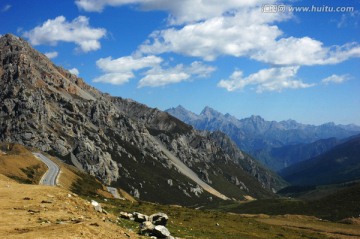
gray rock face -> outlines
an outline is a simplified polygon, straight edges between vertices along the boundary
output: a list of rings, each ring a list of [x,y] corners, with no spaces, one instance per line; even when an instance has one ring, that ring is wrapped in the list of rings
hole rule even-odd
[[[144,200],[164,203],[189,204],[208,202],[211,195],[198,189],[196,183],[185,176],[173,165],[166,154],[150,139],[155,138],[199,176],[210,185],[220,180],[226,186],[214,188],[229,197],[241,200],[245,194],[257,198],[273,196],[269,189],[276,187],[273,181],[258,183],[259,178],[267,178],[267,176],[255,176],[244,171],[246,162],[239,152],[230,156],[232,145],[225,151],[210,133],[195,130],[190,126],[165,113],[130,100],[109,96],[88,85],[81,79],[50,62],[48,58],[35,50],[24,40],[12,35],[5,35],[0,38],[0,140],[17,143],[36,148],[54,155],[109,184],[122,188],[134,196]],[[237,181],[231,179],[235,177],[249,189],[245,191]]]

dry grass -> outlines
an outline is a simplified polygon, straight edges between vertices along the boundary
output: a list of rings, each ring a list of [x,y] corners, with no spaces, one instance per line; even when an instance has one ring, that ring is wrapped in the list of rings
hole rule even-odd
[[[95,211],[88,201],[84,200],[64,189],[57,187],[19,184],[0,174],[0,238],[8,239],[23,238],[45,238],[49,239],[62,238],[86,238],[90,239],[107,238],[113,239],[122,238],[139,238],[138,235],[120,227],[115,223],[116,217],[111,215],[106,215]]]
[[[70,191],[72,191],[74,187],[75,184],[82,180],[82,172],[81,172],[75,167],[64,163],[55,157],[49,155],[45,155],[57,164],[60,168],[60,173],[57,180],[58,186],[59,186]],[[113,198],[113,195],[107,191],[106,187],[103,184],[100,189],[95,189],[95,193],[103,197],[109,198]],[[93,179],[94,180],[95,180],[100,184],[99,180]]]
[[[347,239],[353,239],[360,238],[360,225],[355,223],[357,220],[353,220],[349,219],[341,223],[337,223],[321,220],[317,218],[312,216],[294,215],[283,215],[281,216],[272,216],[268,218],[257,218],[257,221],[265,223],[271,225],[281,226],[285,228],[297,229],[297,230],[317,232],[334,238]],[[353,223],[346,223],[351,221]]]
[[[149,215],[156,212],[163,212],[169,215],[169,221],[167,225],[172,235],[183,238],[212,239],[259,239],[263,238],[280,239],[313,239],[340,238],[336,232],[329,234],[324,230],[321,231],[316,228],[310,228],[292,227],[286,226],[286,218],[280,224],[273,224],[268,221],[262,221],[263,219],[270,220],[274,216],[264,215],[241,215],[233,213],[229,213],[210,211],[197,210],[183,207],[142,202],[131,203],[127,201],[115,200],[109,200],[105,203],[108,210],[116,214],[122,211],[132,212],[137,211]],[[135,230],[139,224],[123,219],[122,219],[119,224]],[[304,219],[298,223],[312,222],[313,218],[298,216],[298,217]],[[325,222],[323,227],[332,230],[333,224]]]
[[[47,166],[35,157],[34,157],[32,153],[23,146],[15,144],[1,144],[0,163],[0,173],[14,179],[19,182],[31,184],[38,184],[42,176],[47,170]]]

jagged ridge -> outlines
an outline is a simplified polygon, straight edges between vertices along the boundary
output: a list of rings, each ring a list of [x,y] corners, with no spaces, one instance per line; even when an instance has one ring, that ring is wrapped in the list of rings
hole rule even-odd
[[[246,160],[241,155],[235,158],[224,152],[216,141],[211,138],[211,133],[196,131],[190,126],[165,113],[130,100],[109,96],[84,83],[83,80],[50,62],[48,58],[35,50],[24,40],[12,35],[6,35],[0,38],[0,140],[31,146],[56,155],[66,161],[114,186],[120,186],[135,196],[145,200],[168,203],[192,204],[214,200],[214,196],[205,191],[190,179],[182,174],[171,162],[164,152],[148,138],[154,137],[167,149],[189,167],[205,182],[230,198],[243,199],[246,194],[255,197],[272,197],[271,190],[281,188],[282,182],[271,174],[263,176],[260,170],[256,179],[249,170],[245,171]]]
[[[354,135],[360,132],[360,127],[355,125],[336,125],[333,123],[327,123],[319,126],[303,124],[297,122],[293,120],[279,121],[281,122],[271,121],[267,121],[259,116],[252,116],[248,118],[238,119],[228,114],[224,115],[209,107],[205,107],[203,111],[198,115],[185,109],[184,107],[180,106],[165,111],[200,130],[204,130],[215,131],[219,130],[227,134],[237,145],[241,149],[249,153],[260,161],[265,165],[274,170],[279,170],[294,163],[319,155],[334,146],[336,143],[322,142],[320,141],[315,144],[310,144],[321,139],[326,139],[334,137],[340,139]],[[307,154],[303,153],[299,154],[295,152],[299,147],[306,148]],[[286,157],[278,157],[283,154]],[[290,146],[297,145],[293,147],[287,147]]]

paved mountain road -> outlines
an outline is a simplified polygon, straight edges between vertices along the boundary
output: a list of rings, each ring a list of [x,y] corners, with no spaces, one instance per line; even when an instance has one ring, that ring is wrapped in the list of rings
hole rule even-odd
[[[35,156],[36,157],[47,165],[48,169],[46,173],[44,174],[39,183],[39,184],[44,185],[52,186],[56,186],[56,180],[60,170],[57,164],[56,164],[51,160],[42,154],[40,153],[33,153]]]

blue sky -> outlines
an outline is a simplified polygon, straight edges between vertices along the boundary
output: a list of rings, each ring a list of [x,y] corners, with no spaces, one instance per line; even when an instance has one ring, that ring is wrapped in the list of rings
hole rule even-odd
[[[207,105],[223,113],[229,113],[239,118],[257,114],[268,120],[279,120],[294,119],[303,123],[319,124],[331,121],[342,124],[354,123],[360,125],[360,0],[315,0],[311,1],[241,0],[225,0],[221,1],[205,0],[36,0],[0,0],[0,34],[11,33],[23,37],[57,64],[77,74],[93,86],[112,95],[132,99],[163,110],[180,104],[197,114]],[[325,12],[325,6],[332,11]]]

